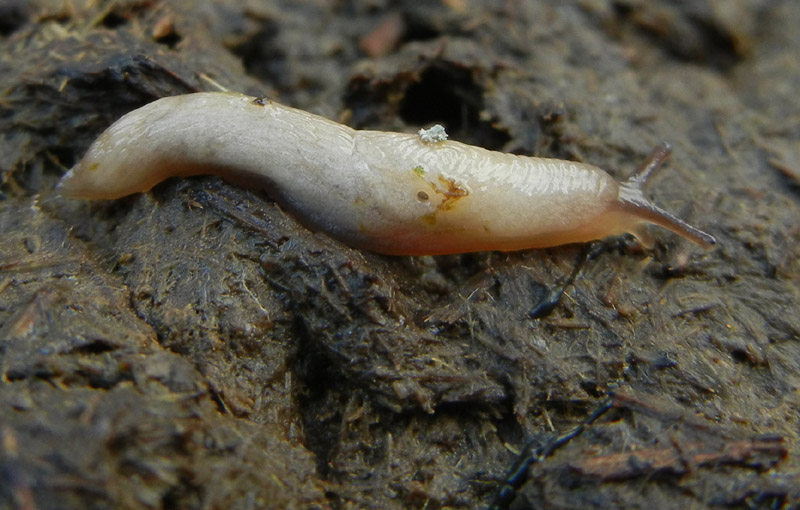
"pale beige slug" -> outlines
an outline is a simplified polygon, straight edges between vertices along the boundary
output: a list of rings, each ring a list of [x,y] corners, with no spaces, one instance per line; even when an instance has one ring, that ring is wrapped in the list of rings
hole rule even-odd
[[[281,205],[312,230],[320,230],[354,247],[392,255],[434,255],[489,250],[507,251],[588,241],[626,232],[632,233],[646,246],[653,245],[645,224],[659,225],[707,248],[715,243],[714,238],[651,204],[640,191],[647,177],[670,154],[667,145],[656,151],[633,178],[620,184],[602,169],[583,163],[506,154],[435,137],[376,131],[356,130],[312,114],[258,98],[220,92],[191,94],[160,99],[121,117],[94,142],[83,159],[64,176],[58,187],[64,196],[87,199],[111,199],[149,190],[167,177],[214,174],[236,182],[254,184],[264,188]]]

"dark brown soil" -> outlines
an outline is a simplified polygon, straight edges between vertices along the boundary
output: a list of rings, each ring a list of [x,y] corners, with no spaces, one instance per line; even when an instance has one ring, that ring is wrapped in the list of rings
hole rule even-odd
[[[0,509],[486,508],[524,445],[542,443],[584,421],[611,391],[617,404],[579,437],[532,465],[507,503],[510,508],[786,509],[800,507],[800,82],[800,5],[794,0],[705,1],[363,0],[188,1],[184,2],[9,0],[0,7]],[[718,237],[719,247],[707,253],[665,231],[655,231],[657,248],[646,252],[626,238],[604,243],[550,315],[534,319],[529,312],[570,274],[583,248],[571,246],[535,251],[418,258],[388,257],[357,251],[300,226],[262,194],[209,177],[167,181],[149,193],[107,203],[80,203],[53,196],[54,185],[101,131],[121,115],[159,97],[218,87],[272,98],[362,128],[411,131],[440,122],[452,138],[496,150],[592,162],[622,179],[662,140],[674,144],[674,159],[649,188],[655,202]]]

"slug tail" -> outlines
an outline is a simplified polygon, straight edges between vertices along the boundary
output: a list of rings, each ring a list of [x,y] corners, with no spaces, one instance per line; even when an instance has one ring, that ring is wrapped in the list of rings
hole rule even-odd
[[[654,205],[644,196],[643,189],[654,174],[670,156],[672,147],[666,142],[658,146],[653,151],[628,180],[620,185],[619,196],[619,206],[625,212],[671,231],[706,249],[711,249],[717,242],[715,238]],[[645,248],[653,247],[654,240],[647,230],[645,223],[633,228],[633,233]]]
[[[87,176],[85,169],[81,169],[80,163],[73,167],[64,175],[55,187],[55,195],[71,199],[95,199],[97,195],[102,195],[95,188],[90,181],[91,174]]]
[[[63,175],[60,181],[56,184],[55,191],[56,195],[61,196],[67,198],[76,198],[77,193],[74,192],[72,184],[74,177],[74,166],[67,173]]]

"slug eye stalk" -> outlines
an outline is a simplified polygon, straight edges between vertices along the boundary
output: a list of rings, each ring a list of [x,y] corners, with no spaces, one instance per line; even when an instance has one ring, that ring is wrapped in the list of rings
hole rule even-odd
[[[671,155],[672,149],[668,143],[664,142],[653,150],[632,176],[626,181],[620,184],[619,199],[620,207],[630,213],[673,232],[706,249],[711,249],[717,242],[714,237],[696,228],[653,204],[644,196],[643,191],[655,173]],[[645,234],[640,230],[637,235],[641,235],[640,239],[645,238],[651,239],[649,233]],[[648,245],[647,240],[642,243]]]

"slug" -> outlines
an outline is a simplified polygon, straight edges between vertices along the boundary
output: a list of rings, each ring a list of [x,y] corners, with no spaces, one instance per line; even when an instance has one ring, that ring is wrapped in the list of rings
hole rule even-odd
[[[489,250],[509,251],[587,241],[630,232],[647,248],[654,243],[645,226],[652,222],[708,249],[716,239],[651,204],[641,191],[648,177],[669,156],[669,146],[660,146],[632,178],[621,184],[597,167],[577,162],[511,155],[447,140],[442,131],[407,134],[353,129],[319,116],[262,99],[234,93],[213,92],[163,98],[122,116],[93,143],[86,154],[61,180],[57,190],[66,197],[86,199],[112,199],[147,190],[169,177],[214,174],[237,183],[259,186],[310,229],[322,231],[352,247],[393,255],[437,255]]]

